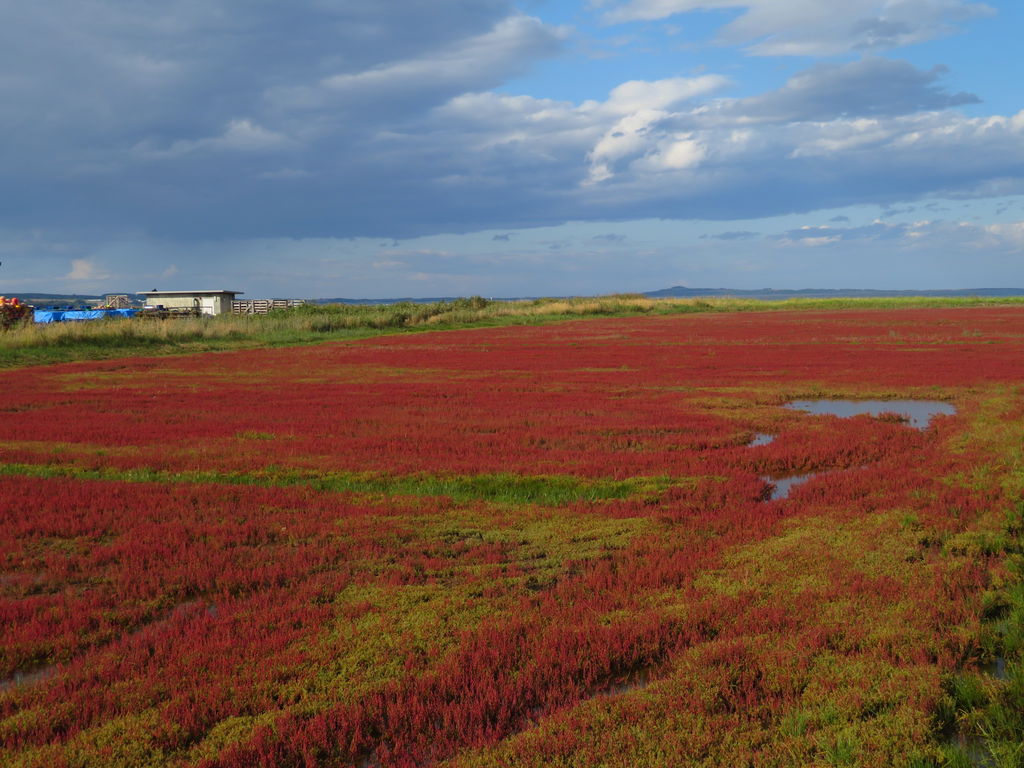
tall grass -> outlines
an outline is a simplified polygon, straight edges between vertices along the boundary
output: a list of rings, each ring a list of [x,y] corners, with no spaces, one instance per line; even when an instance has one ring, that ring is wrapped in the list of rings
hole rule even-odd
[[[168,319],[135,318],[49,324],[23,324],[0,334],[0,368],[79,359],[95,359],[137,354],[154,354],[310,343],[332,339],[353,338],[402,331],[514,324],[533,324],[593,316],[656,315],[704,312],[731,312],[861,308],[866,309],[888,309],[900,307],[945,307],[1024,303],[1024,298],[865,298],[795,299],[773,302],[722,297],[650,299],[639,295],[615,295],[592,298],[551,298],[517,301],[496,301],[475,297],[430,303],[403,302],[385,305],[309,305],[273,311],[264,315],[230,315]]]

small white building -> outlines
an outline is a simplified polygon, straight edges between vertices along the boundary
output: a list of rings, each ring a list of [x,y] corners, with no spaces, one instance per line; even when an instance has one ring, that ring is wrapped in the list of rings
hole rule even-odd
[[[162,306],[166,309],[193,309],[204,315],[230,314],[232,310],[232,303],[236,296],[244,293],[240,291],[218,290],[179,291],[161,291],[153,290],[137,293],[145,298],[147,306],[158,307]]]

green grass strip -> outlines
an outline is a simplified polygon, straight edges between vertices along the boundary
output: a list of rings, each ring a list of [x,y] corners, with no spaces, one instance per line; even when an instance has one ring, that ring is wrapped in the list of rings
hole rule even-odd
[[[146,468],[122,470],[110,468],[89,468],[49,464],[0,463],[0,475],[150,483],[207,483],[275,487],[304,486],[324,491],[354,493],[363,495],[445,497],[460,502],[483,501],[492,503],[516,505],[528,504],[559,507],[578,502],[593,502],[655,496],[681,481],[664,477],[642,477],[625,480],[587,479],[561,475],[545,475],[527,476],[503,473],[465,476],[442,476],[423,473],[396,476],[372,473],[309,473],[270,469],[252,473],[230,473],[210,471],[193,471],[175,472]]]

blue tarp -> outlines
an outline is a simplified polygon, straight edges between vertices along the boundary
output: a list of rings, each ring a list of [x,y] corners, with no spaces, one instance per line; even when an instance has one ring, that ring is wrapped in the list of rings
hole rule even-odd
[[[48,310],[38,309],[34,311],[35,323],[50,323],[70,321],[81,321],[115,317],[132,317],[138,313],[138,309],[107,309],[85,310]]]

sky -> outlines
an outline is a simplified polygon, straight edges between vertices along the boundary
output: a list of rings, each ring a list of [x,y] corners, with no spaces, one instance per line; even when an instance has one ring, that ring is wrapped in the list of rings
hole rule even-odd
[[[259,298],[594,295],[671,287],[924,289],[1024,287],[1024,90],[1021,86],[1024,5],[1017,0],[308,0],[50,0],[44,3],[0,2],[0,295],[224,288]]]

